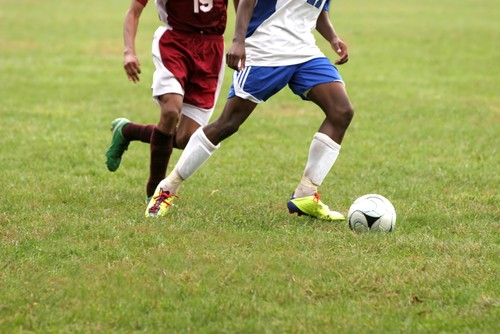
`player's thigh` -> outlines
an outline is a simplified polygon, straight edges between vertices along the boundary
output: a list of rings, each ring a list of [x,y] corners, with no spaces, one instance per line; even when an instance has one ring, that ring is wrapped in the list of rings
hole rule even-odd
[[[307,100],[310,90],[319,85],[335,82],[343,82],[341,76],[336,67],[332,64],[328,58],[323,57],[313,59],[301,64],[298,64],[294,73],[289,83],[291,90],[296,94]]]
[[[295,66],[281,66],[275,67],[253,66],[247,66],[241,71],[237,72],[235,71],[233,75],[233,81],[228,95],[228,99],[237,96],[245,100],[250,100],[255,103],[259,103],[268,99],[274,95],[287,85],[295,70]]]
[[[327,115],[333,113],[340,113],[349,112],[353,109],[347,93],[345,86],[343,82],[335,82],[330,82],[319,84],[313,87],[309,90],[307,94],[307,98],[319,106]]]

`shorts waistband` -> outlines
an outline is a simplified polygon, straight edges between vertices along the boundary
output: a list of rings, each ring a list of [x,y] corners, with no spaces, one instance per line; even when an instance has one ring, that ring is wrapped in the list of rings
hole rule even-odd
[[[215,40],[222,40],[223,42],[223,35],[209,34],[206,33],[202,31],[198,32],[199,33],[193,32],[182,32],[171,29],[166,31],[174,35],[189,38],[198,38],[206,40],[206,39]]]

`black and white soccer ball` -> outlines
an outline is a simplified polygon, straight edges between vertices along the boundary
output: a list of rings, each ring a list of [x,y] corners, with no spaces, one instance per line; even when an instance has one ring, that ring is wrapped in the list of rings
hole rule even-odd
[[[367,194],[356,199],[351,206],[348,213],[348,223],[350,228],[358,233],[367,232],[391,232],[394,228],[396,224],[396,212],[391,202],[383,196],[376,194]]]

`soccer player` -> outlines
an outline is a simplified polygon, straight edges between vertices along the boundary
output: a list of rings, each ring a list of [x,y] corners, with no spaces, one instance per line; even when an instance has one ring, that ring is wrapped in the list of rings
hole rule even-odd
[[[215,104],[221,87],[224,69],[224,46],[223,35],[226,26],[227,12],[227,0],[188,0],[184,1],[164,0],[155,0],[159,17],[164,24],[155,31],[152,47],[152,54],[155,67],[152,86],[153,97],[160,106],[160,119],[156,125],[144,125],[133,123],[123,117],[112,121],[112,142],[106,152],[106,165],[110,171],[116,171],[120,164],[123,153],[128,148],[130,141],[139,140],[150,144],[150,173],[146,188],[146,195],[151,198],[158,183],[164,178],[173,147],[184,148],[193,132],[202,125],[206,125],[213,113]],[[139,82],[141,71],[135,48],[135,39],[141,14],[149,0],[132,0],[124,21],[124,68],[129,80],[135,83]]]
[[[337,36],[328,14],[330,0],[278,0],[270,1],[240,0],[237,9],[236,26],[232,43],[226,57],[226,62],[229,67],[235,70],[228,98],[220,116],[208,125],[195,131],[175,167],[167,177],[159,183],[144,215],[156,217],[165,215],[175,199],[181,183],[192,175],[219,148],[219,143],[236,132],[259,103],[268,99],[288,84],[292,91],[303,99],[313,101],[324,112],[325,118],[311,142],[307,163],[302,177],[287,204],[289,212],[331,221],[344,220],[344,215],[332,210],[320,200],[318,189],[329,172],[338,156],[343,138],[353,116],[354,112],[341,77],[337,69],[325,56],[316,45],[312,32],[316,28],[340,57],[334,62],[337,66],[348,61],[347,45]]]

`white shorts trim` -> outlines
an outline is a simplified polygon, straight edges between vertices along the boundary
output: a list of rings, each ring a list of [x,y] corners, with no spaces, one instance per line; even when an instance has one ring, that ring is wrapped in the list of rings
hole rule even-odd
[[[161,26],[155,31],[152,46],[152,56],[155,67],[155,71],[153,74],[153,80],[151,88],[154,101],[160,106],[159,96],[166,94],[178,94],[184,96],[184,91],[178,80],[175,77],[162,63],[159,47],[159,40],[169,28],[164,26]],[[222,87],[225,68],[225,60],[223,56],[216,92],[215,91],[214,106],[209,109],[204,109],[188,104],[183,103],[182,114],[192,119],[202,126],[207,125],[212,116]]]
[[[152,45],[152,54],[153,60],[155,67],[155,72],[153,73],[152,90],[152,94],[155,99],[159,96],[170,93],[179,94],[184,96],[184,91],[178,80],[175,77],[163,64],[161,57],[159,46],[159,42],[165,31],[169,30],[165,26],[161,26],[155,31],[154,35],[154,39]]]

